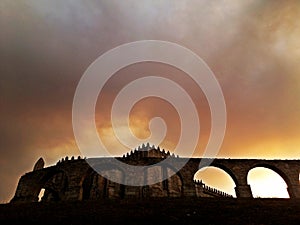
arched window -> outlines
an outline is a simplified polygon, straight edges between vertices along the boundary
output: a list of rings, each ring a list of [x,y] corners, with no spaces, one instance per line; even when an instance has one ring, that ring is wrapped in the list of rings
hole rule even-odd
[[[289,198],[289,195],[287,189],[287,185],[283,178],[277,173],[274,171],[270,169],[263,167],[256,167],[252,169],[249,172],[247,177],[248,183],[251,187],[251,189],[253,197],[270,198]]]

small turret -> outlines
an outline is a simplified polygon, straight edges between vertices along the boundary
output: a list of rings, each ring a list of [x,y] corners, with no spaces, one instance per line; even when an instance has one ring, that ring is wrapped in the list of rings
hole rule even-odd
[[[39,159],[35,164],[33,170],[34,171],[39,170],[44,168],[44,165],[45,163],[42,157],[40,158]]]

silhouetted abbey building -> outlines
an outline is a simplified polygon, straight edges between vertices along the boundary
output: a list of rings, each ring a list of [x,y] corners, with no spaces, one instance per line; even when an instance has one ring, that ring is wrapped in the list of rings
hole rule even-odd
[[[145,180],[150,179],[154,176],[165,176],[169,178],[157,183],[151,185],[137,186],[133,186],[123,185],[122,182],[113,182],[100,175],[91,168],[85,159],[77,158],[66,158],[61,160],[54,166],[44,168],[44,162],[42,158],[36,163],[32,172],[28,172],[20,178],[15,195],[11,202],[31,202],[38,201],[41,190],[44,190],[42,201],[100,200],[107,198],[140,198],[163,197],[231,197],[232,196],[218,190],[209,187],[200,181],[194,181],[194,175],[199,169],[199,162],[211,161],[207,159],[196,158],[186,159],[171,154],[153,146],[144,145],[117,159],[127,164],[136,165],[152,165],[167,158],[172,162],[169,166],[156,166],[150,167],[143,175]],[[299,182],[300,160],[271,160],[249,159],[214,159],[210,165],[222,169],[230,175],[235,183],[236,197],[252,197],[251,188],[247,183],[247,176],[249,171],[256,167],[265,167],[274,170],[284,179],[288,186],[288,191],[291,198],[300,198],[300,187]],[[126,179],[136,179],[138,178],[124,173],[121,168],[114,165],[112,158],[95,158],[93,164],[106,165],[104,173],[109,173],[123,181]],[[185,160],[189,160],[176,174],[176,165]],[[167,174],[173,174],[170,178]]]

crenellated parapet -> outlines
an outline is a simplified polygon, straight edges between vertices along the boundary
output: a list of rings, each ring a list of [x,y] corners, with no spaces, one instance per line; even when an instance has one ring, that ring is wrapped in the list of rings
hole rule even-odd
[[[66,157],[59,160],[56,165],[58,165],[62,163],[73,161],[80,160],[84,160],[87,158],[85,157],[86,158],[81,158],[81,156],[77,156],[77,157],[76,159],[73,155],[70,159],[67,155]]]
[[[169,152],[170,151],[165,151],[165,149],[160,149],[159,145],[157,148],[153,145],[151,146],[148,142],[147,144],[143,144],[140,146],[123,155],[123,159],[130,159],[139,160],[145,158],[161,158],[163,159],[169,157],[175,157],[179,158],[179,156]]]
[[[202,180],[194,180],[195,186],[196,186],[197,196],[200,197],[222,197],[233,198],[233,196],[227,193],[217,189],[209,186],[202,182]]]

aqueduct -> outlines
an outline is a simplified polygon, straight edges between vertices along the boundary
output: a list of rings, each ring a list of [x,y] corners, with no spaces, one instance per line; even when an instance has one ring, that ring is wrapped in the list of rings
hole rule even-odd
[[[275,160],[253,159],[232,159],[218,158],[214,159],[200,158],[192,158],[188,159],[179,157],[147,144],[134,151],[128,153],[122,157],[114,158],[127,164],[142,165],[154,165],[142,174],[130,173],[125,173],[123,169],[114,164],[112,158],[93,158],[88,164],[86,159],[78,158],[65,158],[59,161],[56,165],[44,168],[44,161],[40,158],[35,165],[33,171],[26,173],[20,178],[15,195],[11,202],[31,202],[38,201],[38,197],[41,189],[45,190],[43,201],[93,200],[107,198],[137,198],[160,197],[232,197],[232,196],[218,190],[211,188],[200,182],[194,180],[194,176],[200,168],[208,166],[216,167],[225,171],[233,180],[235,184],[236,198],[252,198],[251,188],[247,181],[247,177],[250,170],[257,167],[264,167],[273,170],[281,176],[288,186],[287,190],[289,194],[290,198],[300,198],[299,171],[300,173],[300,160]],[[124,185],[124,181],[132,179],[141,179],[145,180],[145,184],[154,177],[158,176],[165,177],[162,181],[154,184],[137,186]],[[91,162],[97,167],[98,164],[105,171],[100,175],[91,168]],[[169,159],[167,166],[160,167],[155,164],[164,159]],[[118,181],[112,181],[106,178],[103,174],[112,174]]]

